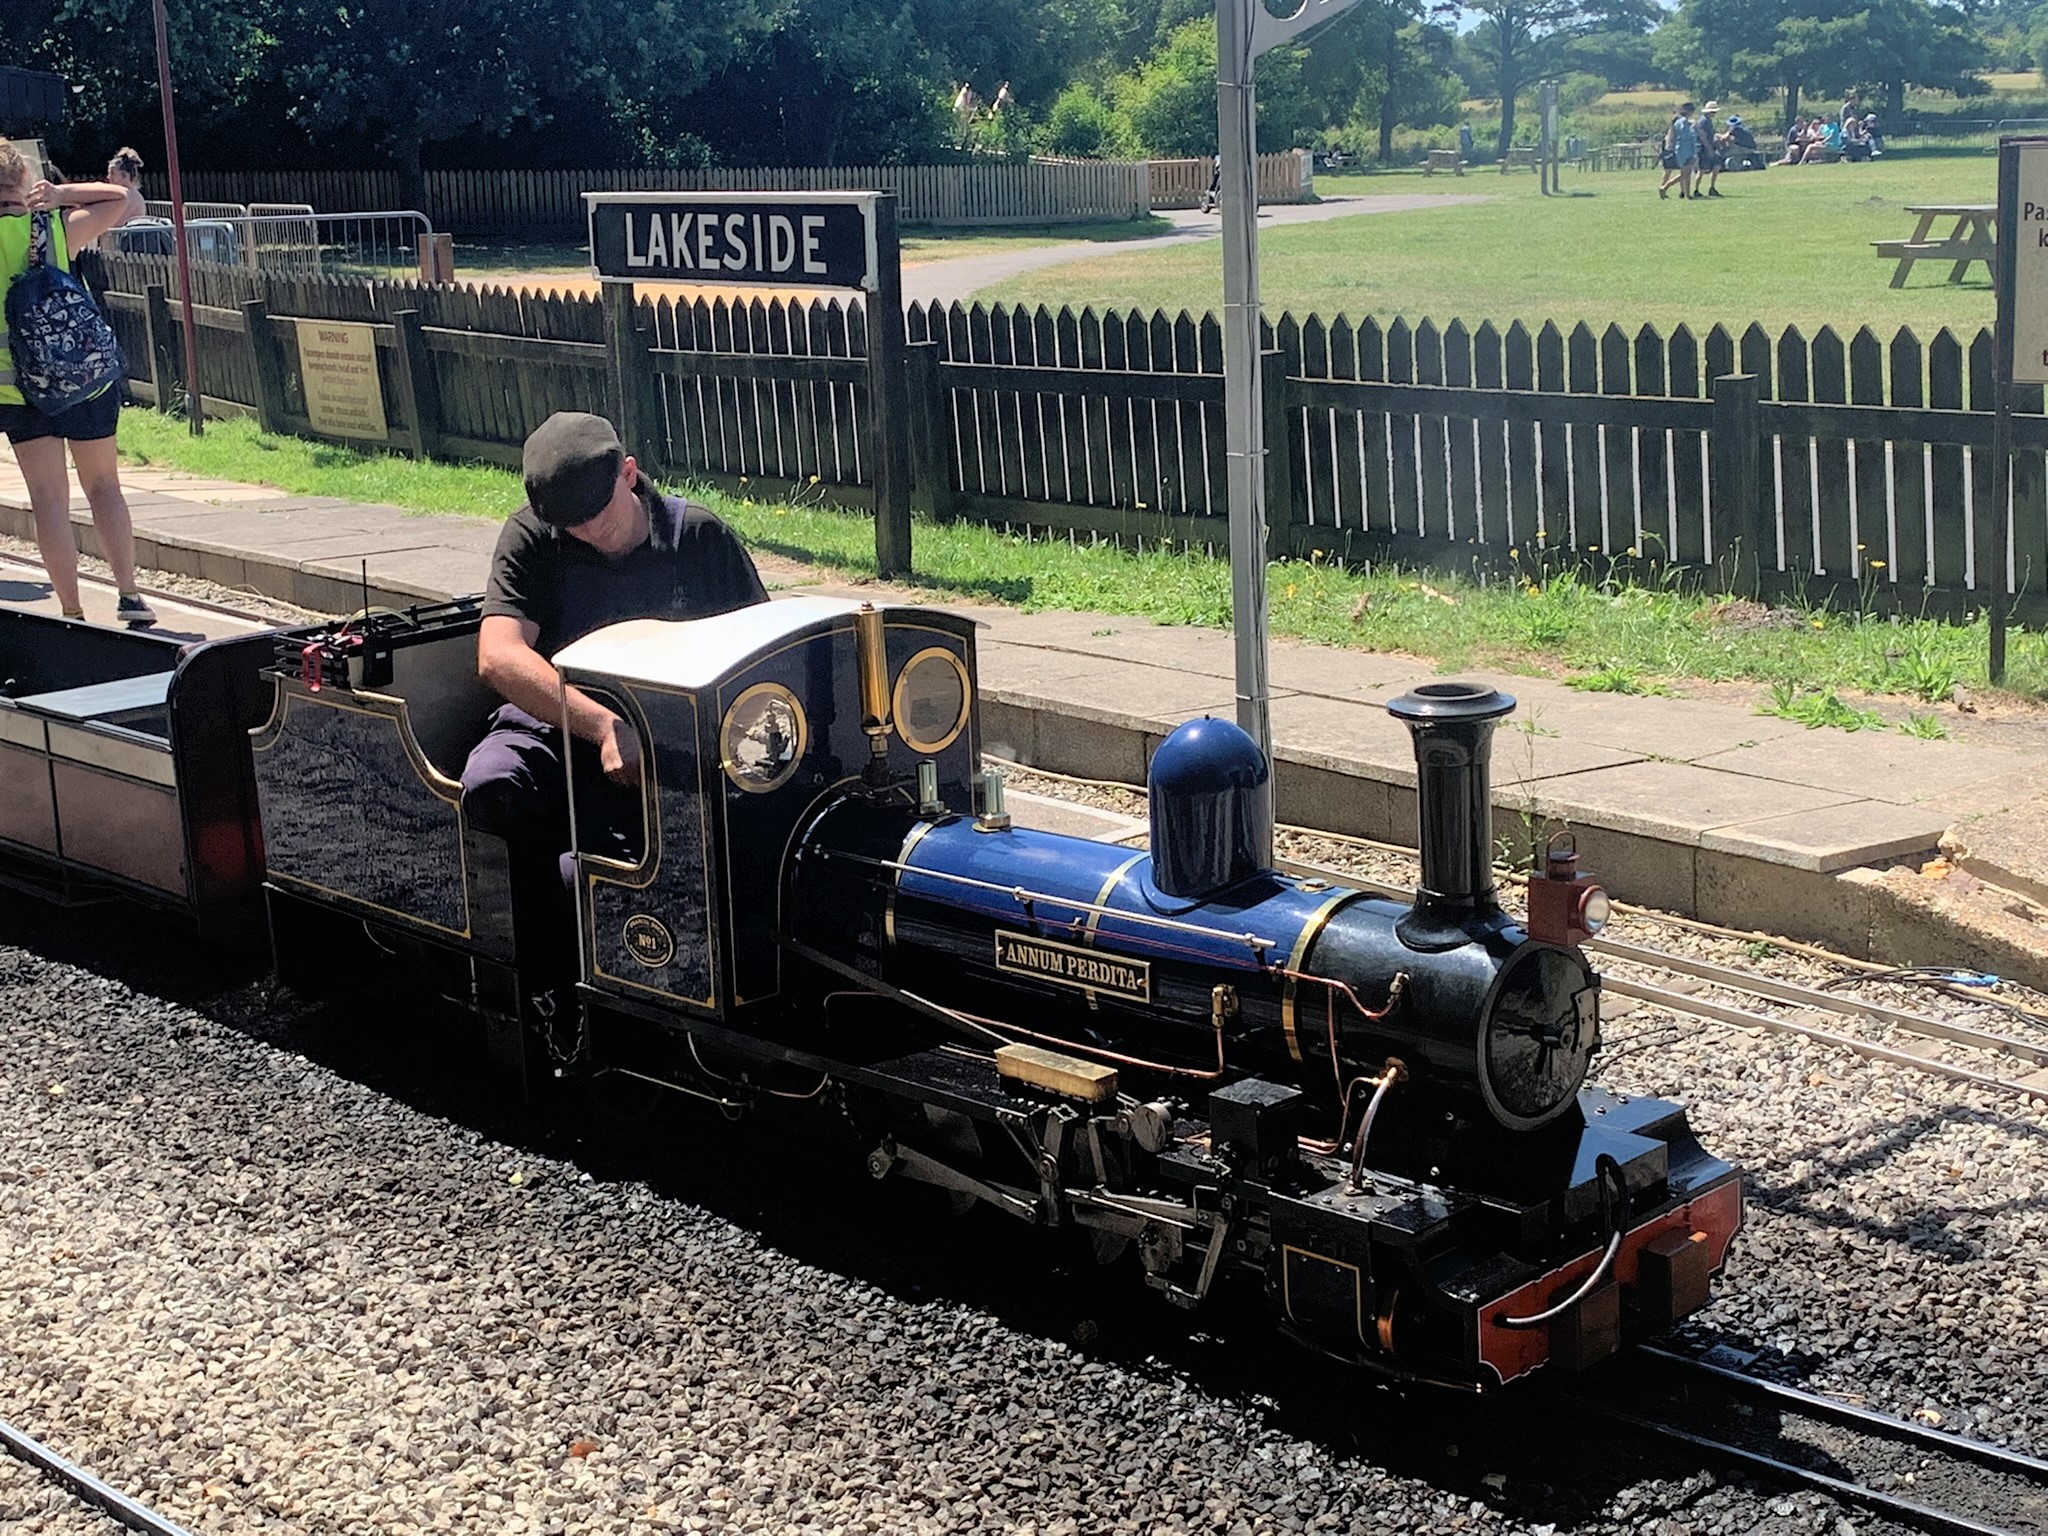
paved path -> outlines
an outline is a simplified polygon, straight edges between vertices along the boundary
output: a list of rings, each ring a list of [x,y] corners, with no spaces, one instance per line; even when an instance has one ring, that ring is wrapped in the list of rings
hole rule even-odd
[[[1175,226],[1171,233],[1127,241],[1074,241],[1046,247],[924,262],[905,268],[903,278],[906,300],[913,302],[968,302],[976,293],[1024,273],[1082,260],[1170,248],[1221,236],[1221,216],[1177,209],[1159,214]],[[1332,196],[1312,205],[1271,205],[1260,210],[1261,229],[1367,215],[1402,212],[1487,201],[1483,194]]]
[[[1986,879],[2048,897],[2047,813],[2037,751],[1987,744],[1814,730],[1715,700],[1583,694],[1548,680],[1477,673],[1521,701],[1493,748],[1497,838],[1522,852],[1550,826],[1570,827],[1586,864],[1620,897],[1736,926],[1823,940],[1858,954],[1921,946],[1903,959],[1968,963],[1942,930],[1881,931],[1871,865],[1928,859],[1960,827]],[[127,472],[143,566],[201,577],[331,613],[369,602],[390,606],[481,590],[498,525],[479,519],[432,516],[148,469]],[[1226,633],[1088,613],[1027,612],[924,595],[981,620],[980,661],[987,749],[1056,772],[1141,783],[1153,746],[1181,720],[1233,713],[1232,642]],[[1412,657],[1278,642],[1271,663],[1278,811],[1285,822],[1413,846],[1416,831],[1411,744],[1384,704],[1434,668]],[[770,586],[907,598],[907,589],[847,585],[786,559],[761,557]],[[2048,973],[2048,929],[2024,930],[2004,948],[1985,949],[2009,974]],[[26,498],[10,459],[0,459],[0,532],[27,535]],[[38,601],[42,591],[17,577],[0,587],[0,601]],[[84,548],[97,548],[82,499],[73,510]]]
[[[983,289],[1030,271],[1086,259],[1175,247],[1221,236],[1220,216],[1176,209],[1156,215],[1174,226],[1169,233],[1125,241],[1077,241],[980,255],[905,262],[903,277],[906,304],[966,302]],[[1272,205],[1261,210],[1259,223],[1265,228],[1487,201],[1486,195],[1460,194],[1335,195],[1312,205]],[[739,289],[676,283],[639,284],[642,291],[675,299],[718,298],[845,299],[844,291],[825,289]],[[479,276],[474,280],[487,286],[504,282],[528,289],[594,294],[600,284],[580,272]]]

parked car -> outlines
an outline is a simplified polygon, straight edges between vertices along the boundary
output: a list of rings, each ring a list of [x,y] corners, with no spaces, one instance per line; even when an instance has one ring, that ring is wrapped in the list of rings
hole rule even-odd
[[[186,220],[187,249],[192,260],[239,265],[243,260],[241,236],[233,220]],[[151,255],[167,257],[173,253],[174,234],[171,220],[145,217],[118,228],[107,237],[114,252],[129,255]]]

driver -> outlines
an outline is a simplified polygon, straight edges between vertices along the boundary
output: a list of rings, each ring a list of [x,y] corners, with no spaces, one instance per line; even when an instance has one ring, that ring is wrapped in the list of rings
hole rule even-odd
[[[579,688],[563,686],[550,660],[562,647],[603,626],[639,618],[696,620],[767,600],[752,560],[732,532],[708,509],[656,491],[625,452],[612,422],[594,414],[556,412],[529,436],[522,451],[526,503],[507,520],[495,548],[478,639],[478,674],[504,700],[460,776],[467,825],[504,838],[511,853],[511,897],[519,934],[540,940],[527,954],[573,956],[573,927],[557,865],[570,845],[565,748],[577,754],[579,785],[608,783],[624,814],[598,818],[606,825],[636,824],[642,751],[630,724]]]

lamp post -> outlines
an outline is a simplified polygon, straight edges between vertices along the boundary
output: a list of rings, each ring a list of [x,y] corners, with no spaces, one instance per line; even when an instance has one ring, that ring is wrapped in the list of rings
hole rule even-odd
[[[1357,0],[1292,0],[1296,8],[1286,17],[1273,15],[1265,0],[1217,0],[1219,156],[1224,256],[1224,349],[1227,482],[1230,531],[1237,720],[1271,765],[1266,589],[1267,515],[1265,504],[1258,259],[1254,65],[1260,55],[1347,11]],[[1261,862],[1270,866],[1272,855],[1272,778],[1268,772]]]
[[[184,336],[185,382],[190,433],[196,436],[203,434],[203,393],[199,371],[197,339],[185,221],[180,162],[172,97],[167,17],[164,0],[153,0],[153,15],[173,227],[174,259],[177,267]]]

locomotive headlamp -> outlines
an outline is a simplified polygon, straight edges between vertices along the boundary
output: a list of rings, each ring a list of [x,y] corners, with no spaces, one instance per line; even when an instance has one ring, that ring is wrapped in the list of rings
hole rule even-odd
[[[1611,897],[1589,877],[1579,871],[1575,842],[1570,833],[1558,833],[1545,850],[1542,869],[1530,879],[1528,889],[1528,932],[1534,940],[1563,947],[1577,946],[1601,931],[1611,917]]]
[[[1606,926],[1611,914],[1611,899],[1603,889],[1597,886],[1588,886],[1580,894],[1578,906],[1579,925],[1588,936],[1599,933]]]

